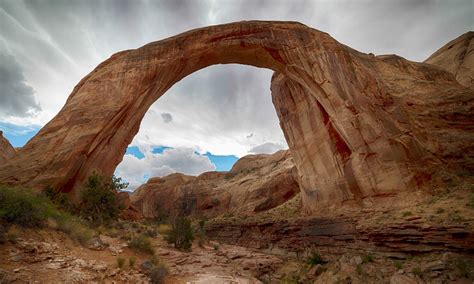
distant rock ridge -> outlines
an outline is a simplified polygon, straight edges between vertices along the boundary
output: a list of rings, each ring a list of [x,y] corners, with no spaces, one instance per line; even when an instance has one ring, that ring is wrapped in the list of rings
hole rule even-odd
[[[427,59],[423,62],[438,66],[446,70],[455,75],[457,81],[467,87],[474,87],[474,32],[470,31],[449,42],[434,53]]]
[[[296,170],[289,151],[283,150],[271,155],[262,154],[256,155],[249,155],[239,159],[230,172],[207,172],[195,177],[176,173],[160,178],[151,178],[130,196],[132,204],[142,212],[145,217],[152,218],[162,214],[168,216],[191,215],[198,216],[213,217],[223,213],[251,214],[273,208],[286,202],[299,192],[299,186],[297,182]]]

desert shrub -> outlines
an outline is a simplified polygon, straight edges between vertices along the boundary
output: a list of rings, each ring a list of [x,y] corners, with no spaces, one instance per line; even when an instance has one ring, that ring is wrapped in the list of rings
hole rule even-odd
[[[67,194],[54,189],[50,186],[47,187],[42,190],[42,195],[43,195],[53,202],[59,208],[70,212],[74,212],[76,209],[72,202],[70,202],[69,197],[68,199]]]
[[[366,263],[373,262],[373,255],[369,253],[365,255],[362,258],[362,263]]]
[[[54,222],[57,229],[67,234],[72,239],[84,245],[92,238],[93,232],[79,220],[69,213],[58,209],[56,205],[48,198],[43,194],[38,194],[29,189],[23,188],[13,188],[4,186],[0,186],[0,222],[4,222],[7,224],[16,224],[25,227],[41,227],[46,226],[48,219]]]
[[[313,252],[309,258],[308,257],[307,264],[310,264],[308,265],[313,266],[319,264],[324,264],[328,262],[326,261],[324,261],[319,253]]]
[[[422,275],[422,271],[420,267],[415,267],[412,269],[412,273],[416,276],[420,277]]]
[[[217,251],[218,249],[219,251],[220,246],[218,244],[214,244],[213,247],[213,249]]]
[[[404,211],[406,212],[402,212],[402,217],[405,217],[413,215],[412,214],[412,212],[408,211]]]
[[[173,244],[175,248],[186,250],[190,250],[192,246],[192,242],[194,238],[191,222],[189,219],[182,217],[175,219],[171,226],[171,230],[165,238],[168,243]]]
[[[154,221],[159,224],[162,224],[168,222],[169,217],[166,211],[166,210],[163,209],[160,203],[156,203],[154,207]]]
[[[140,270],[151,279],[151,283],[163,283],[164,279],[168,273],[168,269],[165,263],[164,263],[154,255],[153,255],[151,259],[149,260],[144,261],[141,265]]]
[[[472,272],[474,265],[474,263],[470,263],[470,262],[464,259],[460,258],[454,260],[454,267],[456,268],[457,272],[457,274],[461,277],[470,279],[471,275],[472,277]]]
[[[394,263],[395,268],[399,270],[403,268],[403,264],[400,260],[396,260]]]
[[[57,223],[57,228],[65,233],[73,240],[78,242],[84,246],[88,245],[90,241],[96,233],[76,218],[70,215],[65,213],[58,216],[54,219]]]
[[[125,263],[125,259],[122,257],[117,257],[117,267],[121,269],[123,268]]]
[[[153,238],[157,236],[158,233],[157,233],[156,229],[152,228],[148,228],[145,232],[145,234],[149,237]]]
[[[121,204],[117,196],[117,190],[124,188],[125,185],[121,184],[117,184],[117,178],[114,177],[110,178],[104,177],[95,173],[91,175],[83,186],[81,193],[81,197],[80,212],[83,217],[95,224],[109,223],[111,221],[117,219],[123,208],[123,204]]]
[[[169,233],[172,229],[170,225],[168,224],[160,224],[157,229],[158,233],[162,235],[165,235],[169,234]]]
[[[361,264],[359,264],[356,266],[356,270],[357,274],[362,275],[364,272]]]
[[[51,201],[43,196],[37,194],[30,189],[1,186],[0,189],[0,220],[12,224],[17,224],[26,227],[41,227],[46,224],[46,220],[54,214],[56,210]]]
[[[136,259],[136,258],[132,256],[132,257],[129,258],[129,264],[130,268],[134,268],[135,267]]]
[[[207,240],[207,238],[205,230],[205,221],[206,220],[202,219],[198,222],[198,227],[196,231],[196,238],[198,239],[198,243],[200,247],[203,247]]]
[[[163,264],[160,263],[152,268],[149,273],[148,276],[150,277],[151,283],[155,284],[159,284],[164,283],[164,279],[168,274],[169,273],[167,267]]]
[[[154,248],[153,248],[150,240],[146,237],[142,235],[138,235],[130,240],[129,244],[128,242],[129,247],[138,251],[151,254],[154,254]]]

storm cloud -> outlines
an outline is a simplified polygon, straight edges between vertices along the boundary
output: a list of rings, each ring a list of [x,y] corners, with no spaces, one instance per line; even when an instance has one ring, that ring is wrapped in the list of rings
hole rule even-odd
[[[31,115],[41,110],[40,106],[35,100],[33,88],[27,85],[20,65],[15,61],[14,57],[4,54],[0,54],[0,117],[16,116],[26,116]]]

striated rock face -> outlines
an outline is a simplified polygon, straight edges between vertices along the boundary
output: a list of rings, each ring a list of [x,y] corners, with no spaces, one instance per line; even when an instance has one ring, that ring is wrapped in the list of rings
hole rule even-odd
[[[11,145],[7,139],[3,137],[3,133],[4,132],[0,131],[0,164],[2,164],[6,162],[8,160],[12,158],[16,155],[16,151],[14,147]]]
[[[208,235],[213,239],[226,243],[230,243],[255,248],[272,248],[295,252],[305,250],[313,250],[339,254],[349,251],[372,251],[398,253],[419,253],[453,251],[468,253],[474,252],[474,232],[462,225],[429,225],[425,222],[421,222],[416,220],[390,223],[386,226],[381,227],[374,224],[370,226],[362,226],[352,218],[343,217],[327,219],[318,218],[308,219],[296,219],[284,221],[267,222],[263,223],[259,222],[236,224],[231,222],[215,224],[206,227]]]
[[[162,178],[150,178],[146,184],[139,187],[131,196],[131,203],[140,210],[146,218],[156,217],[160,214],[171,216],[180,215],[194,215],[211,217],[226,212],[234,212],[250,214],[270,209],[282,204],[299,192],[299,188],[296,178],[296,170],[292,158],[288,151],[280,151],[272,155],[251,155],[240,158],[229,173],[214,172],[207,172],[196,177],[179,174],[172,174]]]
[[[407,189],[415,190],[430,180],[432,173],[445,167],[474,169],[474,133],[473,90],[460,85],[452,74],[430,64],[412,62],[397,56],[375,56],[358,52],[340,43],[325,33],[294,22],[270,22],[250,21],[208,27],[194,30],[160,41],[150,43],[138,49],[119,52],[101,64],[75,87],[62,110],[8,162],[0,166],[0,182],[41,188],[47,185],[72,193],[94,170],[110,176],[122,158],[148,108],[174,84],[191,73],[214,64],[237,63],[272,69],[276,72],[272,82],[272,94],[281,124],[297,167],[304,208],[309,212],[351,200],[359,201],[368,196],[390,195]]]
[[[474,84],[474,32],[470,31],[451,41],[438,50],[428,58],[425,62],[442,68],[455,75],[458,82],[467,87],[472,87]]]

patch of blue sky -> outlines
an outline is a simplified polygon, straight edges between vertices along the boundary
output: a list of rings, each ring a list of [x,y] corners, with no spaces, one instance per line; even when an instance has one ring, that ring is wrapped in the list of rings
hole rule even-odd
[[[238,159],[236,156],[232,155],[214,155],[211,153],[207,152],[206,154],[203,154],[208,157],[212,163],[216,166],[216,171],[229,171]]]
[[[34,125],[22,126],[13,124],[6,122],[0,122],[0,129],[3,133],[4,137],[6,137],[13,147],[23,147],[31,138],[37,134],[41,127],[38,125]]]
[[[156,146],[152,148],[152,153],[155,154],[160,154],[164,152],[164,151],[168,149],[172,149],[172,147],[164,146]]]
[[[145,156],[139,149],[137,146],[129,146],[127,149],[125,154],[132,155],[139,159],[143,159]]]
[[[203,156],[207,156],[212,163],[216,166],[216,171],[229,171],[238,159],[238,157],[231,155],[215,155],[207,151]],[[144,155],[137,146],[129,146],[127,149],[126,154],[133,155],[139,159],[143,159],[145,157]],[[172,147],[164,146],[155,146],[151,149],[153,154],[159,154],[163,153],[166,149],[172,149]],[[200,154],[197,151],[196,154]]]

